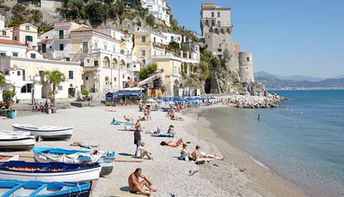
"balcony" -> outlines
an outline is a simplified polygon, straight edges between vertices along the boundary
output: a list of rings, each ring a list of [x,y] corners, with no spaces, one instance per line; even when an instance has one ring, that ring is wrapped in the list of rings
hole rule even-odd
[[[152,43],[153,47],[161,48],[164,49],[165,47],[166,46],[162,43],[154,42]]]

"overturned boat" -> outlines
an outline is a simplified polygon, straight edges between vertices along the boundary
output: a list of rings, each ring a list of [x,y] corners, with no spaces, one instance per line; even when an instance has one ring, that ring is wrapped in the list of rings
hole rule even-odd
[[[23,150],[31,150],[32,148],[35,144],[35,137],[30,135],[30,133],[28,132],[5,131],[0,131],[0,150],[16,151]]]
[[[0,194],[5,197],[20,196],[24,196],[47,197],[89,197],[91,190],[91,182],[79,182],[75,183],[61,182],[51,182],[29,181],[5,180],[0,179]]]
[[[45,182],[50,182],[54,181],[59,182],[72,182],[91,181],[95,183],[99,178],[100,169],[101,169],[100,165],[97,163],[91,165],[69,164],[61,163],[57,162],[45,163],[32,162],[18,161],[10,161],[8,162],[0,162],[0,175],[1,179],[11,180],[15,180],[28,181],[33,180]]]
[[[13,155],[0,153],[0,162],[12,161],[16,161],[19,160],[19,155]]]
[[[13,127],[15,131],[21,131],[30,132],[31,134],[40,138],[47,139],[67,139],[71,138],[74,129],[72,128],[74,127],[69,127],[49,126],[39,126],[28,124],[12,124],[12,128]]]
[[[34,154],[35,161],[43,163],[52,162],[59,162],[75,164],[93,164],[97,162],[101,165],[101,169],[100,176],[106,176],[112,173],[114,167],[115,151],[110,152],[106,152],[96,149],[92,151],[78,150],[65,149],[57,148],[48,148],[34,147],[32,150]]]

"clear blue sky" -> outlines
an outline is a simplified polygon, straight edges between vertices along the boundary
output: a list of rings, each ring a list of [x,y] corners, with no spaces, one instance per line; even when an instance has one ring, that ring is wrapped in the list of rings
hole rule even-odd
[[[344,75],[344,0],[211,0],[221,6],[232,8],[232,22],[234,26],[233,39],[241,43],[241,51],[250,51],[254,53],[254,71],[266,71],[272,73],[286,75],[295,75],[293,74],[321,77],[331,77],[339,75]],[[172,8],[174,16],[178,19],[179,23],[189,29],[200,32],[199,22],[200,18],[200,6],[203,0],[167,0]]]

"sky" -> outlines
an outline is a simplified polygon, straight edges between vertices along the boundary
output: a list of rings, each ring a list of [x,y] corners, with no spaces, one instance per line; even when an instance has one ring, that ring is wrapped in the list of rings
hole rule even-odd
[[[275,74],[286,75],[303,75],[316,77],[327,78],[344,75],[344,0],[211,0],[207,1],[199,0],[167,0],[171,6],[174,17],[178,20],[180,25],[197,32],[200,33],[200,8],[202,2],[213,2],[223,7],[230,7],[232,11],[233,35],[233,40],[241,43],[241,51],[246,51],[253,52],[254,68],[254,72],[263,71]]]

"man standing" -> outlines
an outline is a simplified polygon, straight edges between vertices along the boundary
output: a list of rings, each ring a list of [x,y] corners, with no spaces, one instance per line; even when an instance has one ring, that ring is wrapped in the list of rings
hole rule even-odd
[[[142,174],[142,170],[141,168],[137,168],[129,177],[128,179],[129,191],[132,193],[137,193],[142,194],[146,196],[150,196],[152,194],[149,192],[156,192],[157,190],[152,187],[152,183],[148,180],[148,178],[143,175]],[[145,187],[149,189],[149,191],[148,193],[145,189]],[[144,180],[142,180],[140,182],[140,178]]]
[[[140,126],[135,126],[134,137],[134,143],[136,146],[135,157],[139,157],[139,147],[141,144],[141,132],[140,134],[141,129]],[[138,122],[139,124],[139,121]]]

